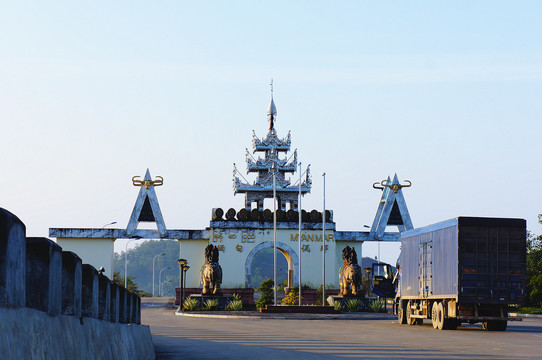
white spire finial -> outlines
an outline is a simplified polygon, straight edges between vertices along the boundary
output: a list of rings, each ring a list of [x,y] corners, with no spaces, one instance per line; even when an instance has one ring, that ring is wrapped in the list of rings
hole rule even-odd
[[[270,126],[269,130],[273,130],[274,128],[274,119],[277,114],[277,113],[273,98],[273,80],[272,78],[270,83],[271,89],[271,100],[268,108],[267,115],[269,116]]]

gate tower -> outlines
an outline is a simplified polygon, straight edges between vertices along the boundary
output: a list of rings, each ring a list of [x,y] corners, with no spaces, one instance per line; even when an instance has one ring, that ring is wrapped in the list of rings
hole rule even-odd
[[[267,114],[270,123],[269,132],[265,138],[258,138],[253,129],[252,154],[264,152],[264,159],[258,156],[257,160],[246,148],[246,157],[247,173],[257,173],[257,180],[251,185],[248,181],[242,182],[238,176],[238,171],[234,163],[234,181],[233,186],[234,194],[245,193],[245,209],[250,211],[252,203],[256,201],[258,210],[263,211],[265,198],[273,198],[273,173],[275,177],[275,188],[278,209],[285,211],[288,202],[291,210],[298,211],[298,196],[300,191],[302,195],[310,192],[312,183],[309,168],[307,168],[306,176],[299,190],[299,185],[292,185],[287,177],[287,173],[294,174],[297,170],[298,165],[297,154],[297,148],[288,159],[287,155],[290,150],[291,142],[291,135],[289,131],[286,138],[280,139],[274,127],[275,119],[277,113],[273,98],[273,89],[271,84],[271,99]],[[285,155],[281,159],[281,153]]]

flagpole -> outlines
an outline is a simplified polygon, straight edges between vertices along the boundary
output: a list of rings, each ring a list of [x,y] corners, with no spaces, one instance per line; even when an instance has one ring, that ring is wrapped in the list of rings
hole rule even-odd
[[[274,214],[273,220],[274,224],[274,235],[273,233],[274,239],[274,305],[277,306],[277,269],[276,264],[277,266],[276,244],[276,210],[277,212],[276,205],[276,177],[275,170],[276,162],[273,162],[272,168],[273,170],[273,200],[274,210],[273,214]]]
[[[322,250],[322,254],[323,274],[323,278],[322,299],[322,305],[325,306],[325,251],[325,228],[326,216],[325,211],[326,213],[325,206],[325,171],[322,176],[323,176],[323,203],[322,224],[322,243],[323,241]]]
[[[299,248],[298,252],[299,256],[298,261],[298,277],[299,279],[298,284],[299,290],[298,292],[299,296],[299,300],[298,305],[301,306],[302,304],[302,294],[301,271],[301,234],[302,218],[301,197],[302,199],[301,186],[301,175],[302,177],[301,170],[301,162],[299,162],[299,198],[298,205],[299,223],[298,242]]]

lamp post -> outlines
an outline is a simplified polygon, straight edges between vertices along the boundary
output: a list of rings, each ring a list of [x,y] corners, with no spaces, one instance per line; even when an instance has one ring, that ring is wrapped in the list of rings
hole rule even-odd
[[[188,264],[187,266],[188,261],[185,259],[183,259],[182,258],[177,260],[178,265],[179,264],[181,271],[181,291],[179,305],[180,303],[180,310],[183,311],[184,290],[185,282],[185,276],[186,272],[189,268]]]
[[[125,264],[124,275],[125,280],[124,283],[124,287],[127,288],[127,276],[128,278],[127,271],[127,250],[128,244],[132,241],[137,240],[135,239],[131,239],[126,242],[125,249]]]
[[[161,275],[163,270],[170,269],[170,267],[164,267],[164,268],[160,270],[159,275],[159,285],[160,285],[161,283]],[[159,295],[161,296],[162,295],[160,289],[161,291],[160,286],[159,286],[159,287],[159,291],[160,291]]]
[[[171,283],[172,281],[170,280],[166,280],[168,281],[164,281],[161,285],[160,284],[161,288],[160,292],[162,295],[163,291],[163,286],[167,283]]]
[[[182,269],[182,276],[184,279],[182,293],[183,299],[184,301],[184,288],[186,285],[186,273],[190,267],[188,265],[184,265]]]
[[[153,259],[153,267],[152,284],[152,292],[153,298],[155,295],[155,261],[157,257],[161,256],[165,256],[167,254],[163,253],[162,254],[156,255]]]

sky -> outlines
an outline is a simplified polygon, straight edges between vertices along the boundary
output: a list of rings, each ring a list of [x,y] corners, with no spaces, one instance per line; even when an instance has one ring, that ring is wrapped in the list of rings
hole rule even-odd
[[[382,193],[371,185],[397,173],[400,179],[413,182],[403,193],[415,228],[459,216],[523,217],[532,233],[542,233],[536,214],[542,213],[542,141],[542,3],[538,1],[294,1],[91,1],[21,1],[0,3],[0,206],[17,215],[26,224],[28,236],[48,236],[49,227],[100,227],[115,221],[114,227],[125,229],[139,190],[130,183],[133,175],[143,176],[148,167],[152,176],[163,176],[165,184],[156,191],[168,229],[202,229],[209,226],[212,208],[243,208],[243,195],[234,196],[232,188],[233,163],[245,170],[245,148],[251,148],[252,131],[262,138],[268,130],[266,112],[270,97],[270,78],[274,79],[274,98],[278,113],[275,127],[282,138],[291,130],[293,143],[303,164],[311,164],[313,191],[302,200],[304,209],[322,209],[323,186],[322,173],[326,173],[326,208],[333,210],[338,231],[360,231],[372,223]],[[397,243],[381,244],[381,260],[394,263],[400,248]],[[377,245],[365,243],[362,255],[376,257]],[[124,240],[116,241],[116,251],[124,250]],[[252,182],[255,176],[242,174]]]

